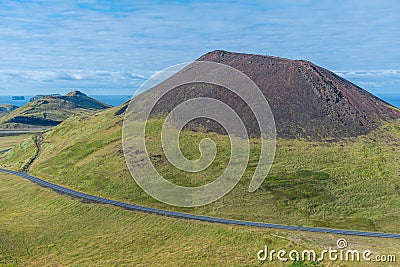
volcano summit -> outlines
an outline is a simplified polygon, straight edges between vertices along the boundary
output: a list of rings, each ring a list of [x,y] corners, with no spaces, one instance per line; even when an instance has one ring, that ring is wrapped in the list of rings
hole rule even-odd
[[[235,53],[220,50],[216,50],[201,56],[197,61],[207,61],[221,63],[232,67],[244,73],[254,81],[261,90],[269,104],[275,118],[278,137],[290,139],[303,138],[319,140],[326,139],[333,139],[365,135],[386,121],[400,118],[400,110],[394,107],[354,84],[342,78],[330,71],[305,60],[293,60],[270,56]],[[257,134],[257,127],[254,116],[250,110],[240,98],[229,90],[212,84],[192,83],[194,84],[183,85],[165,95],[153,109],[153,114],[166,114],[179,104],[189,99],[197,97],[210,97],[215,98],[231,106],[241,118],[250,134]],[[223,130],[218,124],[203,120],[198,120],[202,127],[222,134]]]

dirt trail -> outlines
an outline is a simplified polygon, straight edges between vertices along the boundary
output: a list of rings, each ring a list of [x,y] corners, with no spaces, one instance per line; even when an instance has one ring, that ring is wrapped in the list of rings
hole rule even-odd
[[[35,154],[25,165],[22,169],[23,172],[29,172],[32,165],[36,159],[40,156],[41,150],[41,146],[43,139],[43,138],[42,134],[39,134],[33,138],[35,138],[36,151]]]

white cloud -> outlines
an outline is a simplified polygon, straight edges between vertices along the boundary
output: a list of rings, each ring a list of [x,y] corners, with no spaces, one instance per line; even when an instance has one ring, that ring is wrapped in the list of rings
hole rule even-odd
[[[377,87],[379,86],[377,82],[364,82],[362,81],[358,83],[362,86],[369,87]]]
[[[59,70],[55,71],[45,70],[29,70],[25,71],[13,70],[0,70],[0,77],[3,79],[23,79],[40,82],[54,82],[58,80],[75,81],[87,81],[96,80],[101,81],[114,80],[144,80],[145,76],[138,74],[126,72],[113,71],[97,70]]]
[[[101,91],[113,94],[133,94],[138,86],[146,80],[145,76],[133,72],[121,71],[91,70],[58,70],[54,71],[48,70],[29,70],[25,71],[15,70],[0,70],[0,94],[14,94],[16,89],[29,88],[29,93],[37,94],[40,93],[51,93],[51,90],[60,90],[65,93],[63,88],[77,88],[91,92],[97,92]]]
[[[397,94],[400,90],[400,70],[389,70],[355,70],[339,71],[335,71],[335,73],[344,78],[347,79],[365,89],[366,89],[375,94]]]
[[[335,71],[335,73],[345,78],[369,77],[400,77],[400,70],[352,70],[350,71]]]
[[[17,71],[1,75],[11,83],[0,86],[20,90],[29,90],[46,86],[46,82],[58,86],[82,83],[81,86],[97,87],[127,87],[154,72],[176,64],[193,60],[210,50],[221,49],[310,60],[329,69],[380,69],[384,68],[395,69],[400,61],[400,37],[398,33],[400,6],[397,2],[366,1],[361,4],[355,0],[344,1],[340,3],[324,1],[143,1],[65,1],[18,1],[2,1],[0,12],[0,69]],[[358,77],[378,74],[344,72],[343,77]]]

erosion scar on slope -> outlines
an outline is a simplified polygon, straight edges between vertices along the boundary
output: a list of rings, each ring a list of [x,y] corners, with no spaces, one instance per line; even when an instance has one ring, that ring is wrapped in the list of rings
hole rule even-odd
[[[34,156],[26,163],[22,169],[23,172],[29,172],[31,167],[36,159],[40,156],[41,150],[41,146],[43,139],[43,135],[41,134],[39,134],[34,137],[35,147],[36,145],[36,151]]]

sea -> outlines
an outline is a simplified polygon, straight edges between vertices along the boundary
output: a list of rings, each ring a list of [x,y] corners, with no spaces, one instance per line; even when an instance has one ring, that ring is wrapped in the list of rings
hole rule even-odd
[[[381,93],[383,94],[376,94],[376,96],[380,98],[394,106],[400,108],[400,93],[396,94],[385,94]]]
[[[103,102],[112,106],[118,106],[127,101],[131,99],[132,96],[126,95],[88,95],[91,97]],[[25,100],[12,100],[12,96],[1,96],[0,94],[0,104],[12,104],[18,106],[22,106],[28,103],[33,96],[31,95],[24,96]],[[396,94],[377,94],[375,95],[387,102],[396,107],[400,108],[400,93]]]

